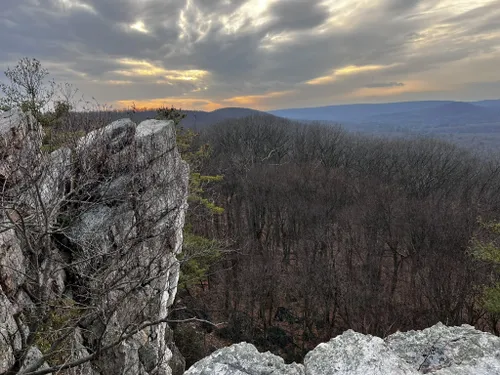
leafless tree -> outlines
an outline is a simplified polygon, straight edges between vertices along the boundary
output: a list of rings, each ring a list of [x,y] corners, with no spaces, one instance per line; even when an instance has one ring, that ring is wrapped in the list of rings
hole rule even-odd
[[[287,350],[305,349],[347,329],[384,336],[396,330],[424,328],[439,321],[449,324],[473,324],[480,328],[489,329],[490,324],[478,300],[478,288],[488,273],[468,256],[467,249],[480,215],[495,217],[500,213],[499,196],[500,177],[497,159],[484,160],[477,155],[445,142],[421,137],[410,139],[384,139],[346,133],[339,129],[316,124],[302,125],[268,116],[265,120],[250,118],[218,124],[204,133],[201,138],[214,148],[211,157],[204,167],[204,173],[224,173],[224,181],[213,188],[226,212],[211,223],[195,220],[192,227],[201,233],[216,233],[217,238],[229,238],[240,251],[231,253],[213,271],[217,276],[204,296],[209,311],[227,318],[237,316],[253,325],[251,338],[263,350],[272,350],[280,354]],[[278,327],[292,336],[296,346],[275,348],[271,344],[267,334]],[[276,312],[285,310],[295,317],[290,323],[273,321]],[[273,144],[280,145],[280,158],[264,157]],[[275,137],[283,142],[272,142]]]
[[[179,265],[174,256],[180,249],[187,188],[187,166],[180,158],[175,148],[175,131],[172,125],[155,119],[137,126],[129,120],[120,120],[102,129],[95,130],[82,137],[73,124],[66,140],[73,139],[50,153],[42,151],[42,131],[34,118],[19,111],[11,111],[11,121],[5,117],[1,137],[0,179],[1,183],[0,218],[0,234],[5,245],[12,246],[0,255],[1,267],[0,283],[1,291],[12,303],[16,328],[8,338],[14,351],[14,360],[6,374],[90,373],[90,363],[102,373],[114,373],[116,364],[105,360],[109,352],[120,353],[120,347],[126,342],[137,352],[152,350],[155,359],[151,366],[166,366],[161,353],[168,353],[163,333],[168,319],[168,308],[175,293]],[[141,361],[121,364],[127,373],[135,373]],[[21,125],[27,120],[31,126]]]
[[[30,111],[35,118],[40,121],[42,112],[47,109],[55,93],[55,83],[53,80],[47,81],[49,73],[41,64],[37,59],[25,57],[21,59],[14,68],[9,68],[4,72],[9,82],[7,83],[0,83],[0,90],[4,95],[0,99],[0,106],[4,109],[19,107],[26,111]]]

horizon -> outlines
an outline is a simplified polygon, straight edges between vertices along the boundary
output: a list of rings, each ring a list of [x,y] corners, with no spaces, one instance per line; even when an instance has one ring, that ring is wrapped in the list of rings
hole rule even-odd
[[[351,104],[375,104],[429,100],[462,101],[498,100],[500,96],[500,28],[497,21],[500,16],[500,0],[457,1],[443,0],[378,0],[371,2],[356,0],[286,0],[188,0],[184,1],[144,0],[107,1],[89,0],[48,0],[41,8],[39,0],[5,0],[0,15],[0,71],[13,67],[21,57],[37,58],[57,82],[69,82],[87,96],[118,109],[126,109],[134,105],[151,109],[164,105],[206,111],[231,107],[250,108],[263,111]]]
[[[211,110],[206,111],[202,110],[185,108],[180,108],[181,111],[198,111],[211,112],[223,109],[247,109],[269,113],[283,110],[294,109],[298,110],[307,109],[311,109],[327,107],[346,106],[376,105],[393,104],[407,103],[430,102],[435,102],[437,103],[442,102],[446,103],[450,102],[459,103],[467,103],[472,104],[487,101],[499,101],[500,103],[500,98],[495,98],[491,99],[460,100],[445,99],[435,100],[411,100],[395,101],[373,102],[359,102],[339,104],[328,104],[319,106],[297,107],[289,107],[277,108],[265,110],[261,110],[254,108],[248,107],[234,106],[222,107]],[[152,107],[150,108],[138,108],[137,111],[153,111],[158,108]],[[125,107],[121,110],[127,110]]]

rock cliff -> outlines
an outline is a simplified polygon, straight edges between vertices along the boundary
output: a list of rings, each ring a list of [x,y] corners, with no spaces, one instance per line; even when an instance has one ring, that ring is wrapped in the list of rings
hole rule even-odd
[[[182,373],[182,360],[172,358],[172,333],[168,326],[168,310],[175,296],[179,273],[176,255],[181,249],[184,218],[187,202],[188,167],[181,159],[175,144],[175,129],[172,122],[149,120],[136,124],[128,119],[118,120],[50,153],[42,151],[42,129],[32,117],[15,110],[0,115],[0,374],[135,375],[171,375],[173,366]],[[477,330],[470,326],[450,327],[438,324],[422,331],[398,332],[383,339],[350,331],[319,345],[306,356],[303,364],[285,364],[282,359],[269,353],[259,353],[252,344],[242,343],[218,350],[191,367],[185,375],[259,375],[263,374],[316,375],[415,375],[419,374],[454,375],[500,375],[500,338]]]
[[[192,366],[184,375],[262,375],[266,374],[283,375],[414,375],[424,374],[445,375],[500,375],[500,338],[491,334],[475,330],[473,326],[448,327],[439,323],[434,326],[420,331],[398,332],[389,336],[385,339],[357,333],[350,330],[326,343],[322,343],[306,355],[303,364],[284,364],[282,359],[269,353],[259,353],[253,345],[242,343],[218,350]]]
[[[43,131],[33,118],[17,110],[0,113],[0,188],[2,192],[0,204],[0,374],[44,374],[63,370],[65,374],[141,374],[170,375],[171,370],[168,364],[172,359],[170,334],[167,324],[168,310],[175,296],[179,271],[176,255],[181,249],[185,210],[187,206],[188,165],[181,159],[175,144],[175,127],[171,121],[147,120],[137,125],[129,119],[118,120],[102,129],[98,129],[51,153],[41,152]]]

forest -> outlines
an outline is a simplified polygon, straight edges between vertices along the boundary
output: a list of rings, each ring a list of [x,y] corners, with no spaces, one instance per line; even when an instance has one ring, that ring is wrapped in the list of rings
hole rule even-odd
[[[223,323],[216,330],[207,325],[175,326],[176,342],[189,365],[222,345],[243,341],[251,342],[261,350],[269,350],[284,357],[287,362],[300,361],[307,351],[348,329],[383,337],[396,331],[423,329],[438,322],[450,325],[470,324],[499,335],[500,315],[484,306],[484,287],[495,283],[495,270],[490,263],[474,257],[473,244],[493,239],[487,223],[494,221],[500,213],[500,165],[495,155],[481,156],[453,144],[431,138],[385,139],[346,132],[339,127],[310,123],[304,124],[269,115],[256,115],[244,118],[227,120],[205,128],[194,138],[193,149],[205,147],[211,150],[196,167],[202,176],[223,176],[222,181],[201,183],[203,190],[223,212],[210,214],[193,206],[189,214],[189,235],[185,244],[185,274],[195,275],[191,281],[180,284],[174,315],[193,316]],[[188,238],[205,238],[205,243],[194,243]]]
[[[348,132],[341,127],[308,121],[303,123],[263,113],[236,118],[224,118],[220,112],[215,114],[217,121],[203,126],[197,132],[181,123],[186,114],[174,108],[162,107],[152,114],[158,120],[173,120],[176,127],[177,147],[189,167],[189,207],[184,228],[180,275],[175,303],[166,318],[173,330],[174,342],[189,366],[218,348],[242,341],[252,343],[261,351],[270,351],[281,356],[288,362],[301,362],[305,354],[317,345],[348,330],[384,337],[394,332],[423,329],[439,322],[452,326],[466,323],[500,336],[500,290],[498,266],[500,262],[500,157],[494,153],[485,154],[439,139],[421,136],[384,138],[380,136]],[[42,155],[53,155],[62,147],[77,144],[80,137],[118,118],[131,117],[133,121],[150,114],[141,111],[111,112],[102,110],[74,111],[70,100],[71,86],[65,100],[56,102],[53,111],[42,111],[45,102],[43,90],[30,101],[2,86],[5,96],[24,111],[29,111],[43,127]],[[20,66],[30,68],[27,82],[42,82],[47,74],[36,60],[23,60]],[[43,300],[39,307],[49,312],[54,309]],[[13,78],[25,71],[17,69],[9,72]],[[110,178],[98,173],[96,178],[105,182]],[[107,152],[113,148],[109,144],[100,151]],[[96,172],[91,168],[84,168],[90,175]]]

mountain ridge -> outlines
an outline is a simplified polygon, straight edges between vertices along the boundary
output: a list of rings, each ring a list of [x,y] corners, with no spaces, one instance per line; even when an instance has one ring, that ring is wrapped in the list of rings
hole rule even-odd
[[[394,119],[390,118],[396,116],[398,121],[413,121],[416,115],[423,125],[439,122],[440,117],[446,118],[452,115],[473,115],[475,123],[479,117],[479,122],[485,122],[500,121],[500,100],[489,100],[473,102],[436,100],[437,101],[415,101],[372,104],[352,104],[283,109],[268,111],[268,113],[282,117],[299,120],[349,122],[357,123],[384,122],[392,123]],[[466,124],[473,120],[466,119],[459,122]],[[481,121],[481,117],[485,117],[485,121]]]

